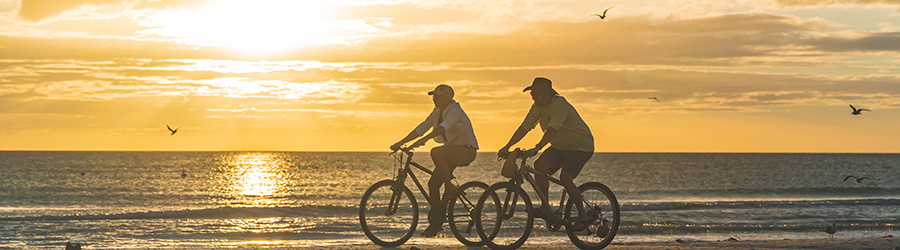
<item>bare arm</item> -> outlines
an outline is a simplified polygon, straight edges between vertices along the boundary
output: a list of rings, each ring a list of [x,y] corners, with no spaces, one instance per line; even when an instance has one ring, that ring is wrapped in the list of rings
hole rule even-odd
[[[513,135],[505,146],[498,151],[498,156],[503,158],[504,157],[509,153],[509,148],[519,142],[521,139],[525,137],[529,131],[530,130],[520,126],[514,133]]]
[[[402,145],[420,136],[414,131],[411,131],[407,136],[394,144],[390,146],[391,151],[395,151],[399,150]]]
[[[548,128],[545,132],[540,141],[535,146],[535,148],[529,149],[526,153],[529,155],[533,155],[537,154],[540,150],[552,141],[552,140],[556,135],[558,131],[556,129],[552,128]]]

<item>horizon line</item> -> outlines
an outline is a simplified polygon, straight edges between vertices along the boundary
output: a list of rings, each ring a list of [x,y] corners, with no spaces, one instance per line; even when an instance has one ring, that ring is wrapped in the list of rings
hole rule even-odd
[[[324,150],[320,151],[284,150],[73,150],[67,149],[29,150],[18,150],[0,149],[0,152],[286,152],[309,153],[392,153],[389,151],[356,151],[352,150],[346,151]],[[594,151],[595,154],[613,153],[632,154],[639,154],[643,153],[650,154],[900,154],[900,152],[824,152],[796,151],[773,152],[769,151],[723,151],[719,152],[709,151]],[[477,154],[492,153],[497,153],[494,151],[478,151]],[[428,153],[427,149],[416,153]]]

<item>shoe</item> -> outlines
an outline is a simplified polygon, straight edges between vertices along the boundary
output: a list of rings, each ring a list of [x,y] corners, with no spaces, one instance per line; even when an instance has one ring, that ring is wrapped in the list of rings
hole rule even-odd
[[[562,223],[559,218],[550,212],[548,211],[542,210],[542,209],[538,207],[533,209],[535,212],[533,216],[536,218],[540,218],[545,220],[545,222],[549,225],[558,225]]]
[[[442,230],[442,226],[433,224],[430,224],[420,235],[420,236],[425,237],[436,237],[438,232]]]
[[[572,229],[574,231],[582,231],[588,228],[589,225],[591,224],[592,220],[586,216],[581,216],[576,219]]]
[[[600,224],[597,231],[596,236],[603,238],[607,237],[610,231],[610,223],[607,219],[603,219]]]

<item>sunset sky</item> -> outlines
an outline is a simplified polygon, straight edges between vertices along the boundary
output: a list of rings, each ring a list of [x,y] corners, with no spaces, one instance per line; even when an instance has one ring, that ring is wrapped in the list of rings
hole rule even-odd
[[[295,151],[386,151],[425,118],[434,106],[426,93],[440,83],[453,86],[458,100],[471,118],[482,152],[493,152],[503,146],[522,121],[532,101],[522,90],[536,75],[551,78],[557,91],[574,105],[593,131],[597,152],[871,152],[900,153],[900,0],[601,0],[579,1],[456,0],[446,1],[388,0],[271,1],[135,0],[0,0],[0,150],[262,150]],[[519,146],[533,146],[541,132],[535,129]],[[858,116],[851,115],[850,105],[873,110]],[[612,6],[605,20],[590,16]],[[182,127],[171,137],[165,126]]]

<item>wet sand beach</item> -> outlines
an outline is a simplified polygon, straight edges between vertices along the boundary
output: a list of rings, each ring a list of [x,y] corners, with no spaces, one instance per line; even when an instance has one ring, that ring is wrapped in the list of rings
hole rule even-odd
[[[825,238],[821,239],[805,239],[795,240],[791,239],[758,241],[726,241],[704,242],[669,242],[653,243],[613,244],[605,248],[611,250],[698,250],[739,249],[745,250],[752,249],[758,250],[779,249],[818,249],[851,250],[871,249],[876,250],[889,250],[900,249],[900,237],[880,237],[876,238],[832,239]],[[413,250],[417,249],[428,250],[432,249],[461,250],[490,249],[485,247],[466,247],[461,245],[455,246],[417,245],[404,245],[394,248],[383,248],[375,245],[351,246],[313,247],[308,249],[350,249],[354,250],[369,249],[394,250]],[[527,244],[518,249],[528,250],[547,249],[578,249],[573,245],[561,245]]]

